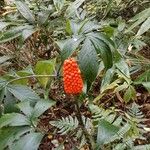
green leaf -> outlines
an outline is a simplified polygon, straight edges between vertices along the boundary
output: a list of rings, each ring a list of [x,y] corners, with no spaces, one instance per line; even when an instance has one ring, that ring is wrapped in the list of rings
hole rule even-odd
[[[38,61],[35,68],[35,73],[38,75],[52,75],[52,74],[54,71],[55,67],[56,59],[50,59],[52,60],[48,60]],[[38,78],[38,79],[41,85],[42,85],[45,89],[47,85],[50,78],[51,77],[42,77]]]
[[[150,17],[148,18],[147,19],[141,26],[137,34],[137,35],[141,35],[150,29]]]
[[[101,85],[101,93],[105,91],[106,87],[109,86],[113,78],[115,72],[115,68],[114,67],[107,70],[107,71],[103,77]]]
[[[5,92],[4,95],[5,93],[5,98],[3,99],[4,109],[4,113],[8,113],[15,112],[17,111],[16,105],[15,107],[16,102],[17,102],[15,98],[12,94],[13,93],[11,93],[6,89],[8,88],[4,88]]]
[[[93,45],[89,39],[86,39],[79,54],[79,63],[81,70],[83,73],[85,79],[87,83],[87,88],[89,89],[91,85],[91,84],[95,79],[97,75],[99,67],[97,55],[95,49]]]
[[[15,97],[21,101],[26,101],[27,100],[28,101],[35,102],[41,98],[33,91],[33,90],[26,86],[18,85],[8,85],[7,88]]]
[[[97,145],[99,146],[103,144],[114,135],[119,131],[119,128],[115,126],[107,121],[103,119],[99,121],[98,129],[97,138]]]
[[[30,26],[30,27],[23,30],[22,33],[22,37],[24,41],[28,38],[34,33],[38,30],[36,29],[34,29],[33,26]]]
[[[88,33],[87,36],[91,38],[98,39],[102,41],[107,45],[109,46],[112,51],[115,49],[115,43],[108,37],[104,34],[101,33],[91,32],[92,33]]]
[[[11,23],[3,22],[0,21],[0,31],[1,31]]]
[[[143,22],[145,21],[143,20],[146,20],[150,15],[150,8],[146,9],[135,16],[129,21],[134,21],[136,22],[132,24],[125,32],[126,34],[126,32],[130,32],[131,30],[139,25]],[[141,32],[141,31],[140,30],[140,32]]]
[[[148,8],[139,13],[129,20],[130,22],[134,22],[143,17],[144,16],[148,16],[150,13],[150,8]]]
[[[129,32],[136,27],[142,23],[147,17],[148,16],[144,17],[138,20],[128,28],[125,32],[125,33]]]
[[[78,128],[79,123],[76,117],[73,118],[73,117],[69,115],[68,117],[63,118],[63,117],[60,119],[56,121],[50,121],[50,124],[58,128],[60,130],[58,132],[62,134],[60,135],[64,135],[71,131],[76,130],[74,129]]]
[[[3,43],[10,41],[20,36],[22,31],[27,27],[25,26],[20,26],[18,27],[14,27],[14,28],[1,33],[0,36],[0,44]]]
[[[9,114],[4,114],[0,119],[0,128],[4,127],[5,126],[9,126],[7,125],[12,126],[17,126],[30,125],[30,123],[28,119],[27,120],[26,116],[23,115],[18,113],[11,113]]]
[[[12,143],[11,149],[16,150],[38,150],[38,148],[42,139],[44,135],[40,133],[33,133],[35,132],[24,135],[26,136],[21,137],[18,141],[13,144]]]
[[[33,109],[34,108],[30,106],[30,102],[28,101],[24,101],[17,104],[17,105],[22,112],[27,116],[30,117],[32,113]]]
[[[149,93],[150,91],[150,82],[143,82],[141,83],[148,91]]]
[[[74,38],[66,40],[62,50],[61,52],[61,56],[63,61],[67,58],[72,55],[72,53],[76,50],[79,45],[83,40],[84,39],[78,36],[75,36]]]
[[[74,15],[79,7],[82,5],[85,0],[76,0],[72,3],[71,3],[69,7],[68,7],[66,11],[66,16],[67,14],[68,18]]]
[[[137,78],[135,81],[136,82],[140,82],[138,83],[143,82],[150,82],[150,69],[148,70],[147,70],[139,76]]]
[[[139,76],[134,82],[134,84],[142,84],[150,93],[150,70],[147,70]]]
[[[0,59],[0,65],[6,62],[7,61],[13,57],[7,56],[1,56]]]
[[[19,137],[20,139],[20,136],[24,134],[30,130],[32,128],[28,127],[8,127],[0,129],[0,150],[2,150],[11,143],[16,140],[18,140]]]
[[[68,19],[66,22],[66,31],[70,36],[72,34],[71,23],[70,19],[69,21]]]
[[[63,8],[65,1],[65,0],[53,0],[54,5],[57,11],[59,11]]]
[[[150,148],[150,144],[146,144],[144,145],[139,145],[134,147],[133,150],[149,150]]]
[[[105,68],[107,69],[111,67],[112,67],[112,62],[113,64],[112,59],[112,53],[109,46],[101,40],[96,38],[92,39],[91,41],[93,44],[98,54],[100,54],[104,64]]]
[[[116,64],[115,62],[115,66],[116,66],[118,70],[117,69],[117,73],[119,77],[124,79],[128,84],[131,84],[131,81],[129,68],[126,62],[124,61],[126,60],[120,59]]]
[[[130,85],[126,91],[123,98],[125,101],[125,102],[129,102],[132,98],[134,100],[136,97],[136,92],[133,86]]]
[[[99,25],[94,22],[90,21],[87,19],[86,19],[82,21],[80,25],[80,28],[78,30],[78,34],[84,34],[92,32],[94,30],[98,30],[100,27],[100,25]]]
[[[42,25],[47,22],[48,18],[49,20],[49,16],[51,13],[52,9],[48,9],[50,10],[46,10],[38,13],[38,22],[41,26]]]
[[[35,22],[35,19],[30,10],[28,6],[22,1],[16,0],[15,3],[18,10],[22,15],[22,16],[30,22],[33,23]]]
[[[115,64],[118,69],[126,76],[129,78],[130,78],[130,75],[129,68],[126,62],[122,59],[122,60]]]
[[[43,100],[38,101],[35,106],[33,110],[32,115],[35,119],[36,118],[43,114],[45,111],[54,105],[55,105],[56,102],[51,100],[47,100],[43,99]]]
[[[7,80],[3,78],[0,78],[0,89],[3,89],[5,86],[7,82]]]

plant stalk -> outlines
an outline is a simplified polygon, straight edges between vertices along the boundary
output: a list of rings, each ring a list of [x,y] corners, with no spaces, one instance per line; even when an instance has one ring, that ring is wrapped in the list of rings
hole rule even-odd
[[[83,135],[84,133],[88,146],[89,144],[89,149],[92,150],[94,150],[93,146],[94,148],[94,143],[87,130],[83,121],[81,112],[80,111],[80,107],[79,107],[77,99],[73,96],[74,103],[76,108],[76,114],[79,122],[83,131]]]
[[[19,77],[11,80],[6,83],[6,86],[11,83],[19,80],[30,78],[37,77],[37,78],[41,77],[39,78],[48,77],[57,77],[57,75],[28,75],[30,76]]]

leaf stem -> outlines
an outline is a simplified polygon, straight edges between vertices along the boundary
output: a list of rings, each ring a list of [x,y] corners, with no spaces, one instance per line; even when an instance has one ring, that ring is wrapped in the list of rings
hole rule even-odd
[[[6,86],[11,83],[16,81],[29,78],[38,77],[38,78],[41,77],[41,78],[44,77],[57,77],[57,75],[28,75],[30,76],[19,77],[11,80],[6,83]]]

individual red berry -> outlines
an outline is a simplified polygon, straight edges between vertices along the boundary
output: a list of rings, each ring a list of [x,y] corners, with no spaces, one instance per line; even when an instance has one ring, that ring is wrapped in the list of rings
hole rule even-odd
[[[78,65],[75,59],[71,58],[68,59],[67,58],[64,62],[63,67],[63,75],[64,89],[67,94],[78,94],[82,92],[83,85],[83,81],[81,77],[81,73]]]

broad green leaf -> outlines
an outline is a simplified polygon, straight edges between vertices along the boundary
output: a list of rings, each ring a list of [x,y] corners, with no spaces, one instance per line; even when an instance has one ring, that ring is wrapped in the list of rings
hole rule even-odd
[[[32,113],[33,117],[36,118],[43,114],[45,111],[54,105],[55,105],[56,102],[51,100],[47,100],[43,99],[43,100],[38,101],[35,106]]]
[[[15,106],[17,102],[17,101],[13,95],[12,96],[12,92],[11,94],[7,89],[8,88],[3,89],[5,90],[5,94],[4,92],[5,96],[3,100],[4,109],[4,113],[10,113],[18,111],[17,110],[16,106]]]
[[[40,98],[33,90],[26,86],[18,85],[8,85],[7,88],[18,100],[23,101],[28,101],[35,102],[39,100]]]
[[[31,128],[29,127],[8,127],[0,129],[0,150],[3,150],[5,148],[11,143],[16,140],[22,135],[29,131]]]
[[[81,27],[81,23],[78,22],[74,20],[69,20],[69,22],[68,22],[70,26],[70,29],[74,36],[75,34],[76,36],[79,35],[79,30]]]
[[[52,75],[52,74],[54,71],[55,67],[56,59],[50,59],[52,60],[48,60],[38,61],[35,67],[35,73],[38,75]],[[50,78],[51,77],[42,77],[38,78],[38,79],[41,85],[42,85],[45,89],[47,85]]]
[[[78,34],[85,34],[90,32],[94,30],[96,30],[100,28],[100,25],[99,25],[94,22],[90,21],[87,19],[85,19],[85,20],[81,22],[79,30],[78,29]]]
[[[131,99],[134,100],[135,100],[136,96],[136,92],[133,86],[130,85],[126,91],[123,98],[125,101],[125,102],[129,102]]]
[[[91,41],[93,44],[97,53],[101,55],[101,58],[103,61],[105,68],[108,69],[111,67],[112,67],[112,62],[113,64],[112,59],[112,53],[109,46],[101,40],[100,40],[96,38],[92,39],[91,40]]]
[[[148,8],[139,13],[129,20],[130,22],[134,22],[139,19],[143,17],[143,16],[147,16],[150,15],[150,8]]]
[[[31,25],[31,27],[23,30],[22,33],[22,37],[24,41],[28,38],[34,33],[38,30],[36,29],[34,29]]]
[[[52,10],[51,8],[50,10],[46,10],[38,13],[38,22],[41,26],[42,25],[47,22],[47,21]]]
[[[63,61],[69,57],[70,56],[71,56],[74,51],[77,50],[77,49],[79,45],[83,40],[83,38],[76,36],[71,39],[66,40],[62,50],[61,52],[61,56]]]
[[[119,128],[115,126],[107,121],[103,119],[101,121],[100,119],[98,126],[97,141],[97,145],[99,146],[103,144],[114,135],[119,131]]]
[[[67,8],[66,13],[67,16],[70,17],[74,15],[79,7],[83,4],[85,0],[76,0],[72,3],[71,3],[69,7]]]
[[[1,31],[11,23],[3,22],[0,21],[0,31]]]
[[[5,86],[7,82],[7,80],[3,78],[0,78],[0,89],[3,89]]]
[[[0,43],[4,43],[12,40],[22,35],[22,33],[24,30],[31,29],[32,26],[28,25],[22,25],[24,26],[20,26],[14,27],[8,30],[1,33],[0,34]]]
[[[25,26],[18,26],[20,27],[15,27],[12,29],[10,29],[6,31],[1,33],[0,36],[0,44],[3,43],[10,41],[20,36],[22,31],[27,27]]]
[[[30,125],[30,123],[26,116],[23,115],[18,113],[11,113],[7,114],[4,114],[0,119],[0,128],[4,127],[5,126],[17,126]]]
[[[97,60],[98,60],[97,55],[95,49],[93,45],[89,39],[86,39],[79,54],[79,64],[82,72],[87,83],[87,88],[89,89],[91,85],[92,81],[93,82],[97,75],[99,67],[99,64]]]
[[[137,34],[137,35],[141,35],[150,29],[150,17],[148,18],[147,19],[141,26]]]
[[[98,39],[104,42],[104,44],[105,42],[107,46],[108,45],[112,51],[113,52],[115,47],[115,43],[107,36],[106,35],[101,33],[92,32],[87,34],[88,37],[92,37],[96,39]]]
[[[101,85],[101,93],[105,91],[106,87],[109,86],[113,78],[115,72],[115,68],[114,67],[107,70],[107,71],[103,77]]]
[[[136,27],[142,23],[147,17],[148,16],[144,17],[138,20],[128,28],[125,32],[125,33],[129,32]]]
[[[27,116],[30,117],[32,113],[33,109],[33,106],[32,108],[29,101],[24,101],[17,104],[17,105],[22,112]]]
[[[121,138],[125,137],[126,134],[128,134],[128,132],[131,128],[131,125],[128,123],[124,124],[120,129],[118,126],[118,131],[110,138],[105,141],[105,145],[106,144],[116,141],[115,140],[123,139]]]
[[[22,137],[16,142],[13,144],[12,143],[11,149],[16,150],[37,150],[44,135],[40,133],[33,133],[35,132],[27,134]]]
[[[34,75],[34,73],[31,66],[29,66],[23,70],[21,70],[17,72],[16,73],[16,74],[18,78],[21,77],[25,77],[29,76]],[[27,85],[27,84],[29,80],[29,78],[23,78],[25,79],[20,79],[13,82],[15,84],[23,85]]]
[[[126,32],[130,32],[131,30],[139,25],[143,22],[145,21],[143,20],[146,20],[150,15],[150,8],[147,9],[141,12],[132,18],[130,21],[134,21],[136,22],[132,24],[125,32],[126,34]]]
[[[33,23],[35,22],[35,19],[31,12],[29,8],[25,3],[25,2],[17,0],[15,2],[15,3],[18,10],[22,15],[22,16],[30,22]]]
[[[129,68],[126,62],[122,59],[122,60],[115,64],[118,69],[125,75],[130,78]]]

